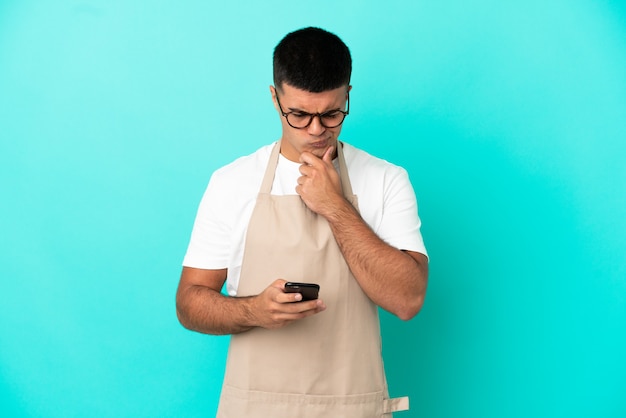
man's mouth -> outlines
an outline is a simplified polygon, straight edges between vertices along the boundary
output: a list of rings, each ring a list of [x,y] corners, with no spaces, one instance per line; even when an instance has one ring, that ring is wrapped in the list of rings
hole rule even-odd
[[[325,148],[327,144],[325,141],[320,142],[312,143],[311,146],[318,149]]]

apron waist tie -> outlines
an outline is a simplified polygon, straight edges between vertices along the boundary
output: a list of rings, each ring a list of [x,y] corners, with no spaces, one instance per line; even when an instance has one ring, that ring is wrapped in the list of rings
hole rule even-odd
[[[383,412],[386,413],[405,411],[409,410],[409,400],[408,395],[404,397],[385,399],[383,402]]]

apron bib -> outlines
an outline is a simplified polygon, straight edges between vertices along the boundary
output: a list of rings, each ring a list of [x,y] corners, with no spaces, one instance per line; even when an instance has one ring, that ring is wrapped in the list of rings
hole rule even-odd
[[[258,295],[278,277],[288,281],[319,283],[321,296],[328,309],[276,330],[257,328],[231,336],[225,375],[217,417],[222,418],[292,418],[296,417],[311,418],[368,418],[391,417],[391,412],[408,409],[408,398],[389,399],[382,360],[380,330],[377,307],[361,289],[343,257],[326,219],[310,210],[298,195],[270,195],[280,150],[280,140],[273,148],[247,232],[238,291],[238,296]],[[356,197],[352,192],[342,148],[338,146],[339,171],[344,195],[358,209]]]

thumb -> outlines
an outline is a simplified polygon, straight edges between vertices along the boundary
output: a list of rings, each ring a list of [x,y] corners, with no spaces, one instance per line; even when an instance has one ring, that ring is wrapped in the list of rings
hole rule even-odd
[[[330,146],[326,151],[322,158],[322,159],[324,162],[332,164],[332,160],[335,149],[335,147],[334,146]]]

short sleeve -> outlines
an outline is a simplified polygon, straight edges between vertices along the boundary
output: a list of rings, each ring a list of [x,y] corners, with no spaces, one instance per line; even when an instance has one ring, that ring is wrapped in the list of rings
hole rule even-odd
[[[229,193],[225,193],[223,189],[219,184],[219,171],[212,175],[206,190],[201,200],[196,216],[188,248],[183,261],[183,266],[206,269],[216,269],[227,268],[230,256],[230,239],[232,226],[228,214],[224,209],[228,204]]]
[[[383,212],[378,228],[379,237],[398,249],[418,252],[427,255],[426,250],[420,230],[421,226],[421,221],[418,214],[418,207],[415,193],[406,170],[396,165],[393,170],[389,170],[385,175],[384,186]]]

